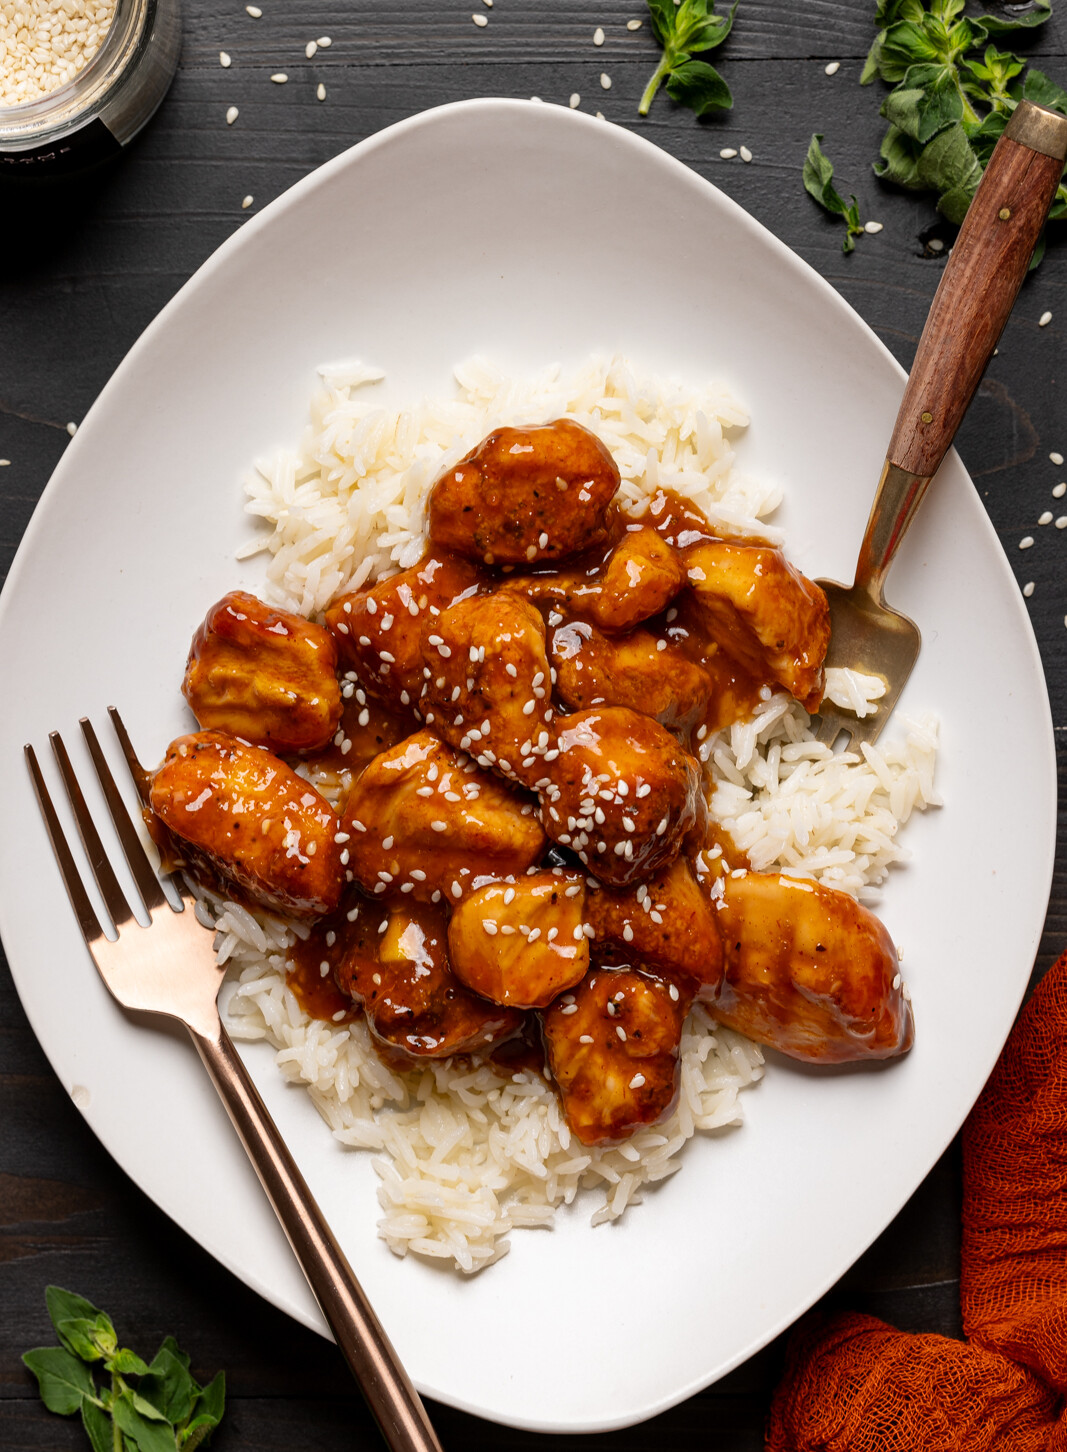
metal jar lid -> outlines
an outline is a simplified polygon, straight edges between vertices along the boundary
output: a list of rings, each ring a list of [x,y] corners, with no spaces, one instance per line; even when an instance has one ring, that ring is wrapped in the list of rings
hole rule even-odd
[[[180,0],[117,0],[114,17],[97,52],[75,79],[38,98],[12,106],[0,106],[0,178],[30,178],[80,170],[117,153],[139,132],[161,103],[177,68],[181,37]]]

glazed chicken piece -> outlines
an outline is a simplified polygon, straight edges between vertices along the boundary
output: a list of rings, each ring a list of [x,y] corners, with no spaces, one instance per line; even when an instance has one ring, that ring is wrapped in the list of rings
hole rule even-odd
[[[626,886],[638,882],[675,859],[689,833],[702,840],[708,814],[698,765],[670,734],[652,718],[618,706],[578,712],[557,721],[556,758],[547,752],[549,784],[541,790],[541,816],[547,832],[556,842],[571,849],[599,880],[615,886]]]
[[[708,894],[698,883],[686,858],[679,857],[668,867],[634,888],[622,890],[603,888],[589,892],[584,915],[594,934],[593,944],[598,958],[611,962],[619,954],[627,961],[639,962],[702,996],[709,996],[717,987],[723,976],[723,945]]]
[[[429,499],[429,535],[432,543],[488,565],[512,565],[567,558],[599,542],[605,535],[607,506],[619,486],[619,472],[609,451],[592,432],[573,422],[563,419],[542,427],[500,428],[436,480]]]
[[[444,911],[421,904],[377,908],[371,904],[360,904],[354,926],[346,935],[346,950],[334,973],[339,989],[363,1007],[372,1032],[379,1041],[416,1059],[437,1059],[483,1049],[519,1030],[524,1016],[517,1010],[499,1007],[467,991],[451,972],[447,950],[447,926]]]
[[[424,683],[421,640],[428,621],[455,600],[478,589],[480,575],[467,561],[431,551],[418,565],[361,590],[336,598],[326,610],[326,624],[336,640],[342,663],[356,673],[361,687],[388,706],[398,710],[416,704]]]
[[[210,869],[238,887],[251,899],[269,909],[299,916],[320,916],[337,908],[347,878],[337,837],[342,824],[328,803],[298,774],[270,752],[213,730],[180,737],[170,744],[164,762],[151,778],[149,804],[165,827],[183,841],[190,866]]]
[[[460,601],[446,610],[423,633],[423,655],[429,673],[420,707],[428,724],[455,748],[472,753],[482,766],[490,766],[511,779],[530,785],[545,774],[543,758],[553,739],[550,669],[545,650],[545,626],[534,606],[506,592],[495,592]]]
[[[234,591],[214,605],[193,637],[182,690],[200,726],[228,733],[279,752],[303,753],[322,748],[332,739],[341,716],[341,696],[336,675],[337,651],[329,632],[298,615],[270,607],[249,593]]]
[[[586,568],[515,577],[503,586],[539,603],[555,604],[567,613],[590,620],[606,632],[626,631],[663,610],[686,584],[685,569],[675,552],[650,528],[631,523],[603,562],[594,562]]]
[[[780,550],[768,545],[738,543],[715,539],[692,546],[684,555],[690,582],[713,638],[755,675],[770,679],[787,689],[808,711],[816,711],[821,700],[824,683],[823,666],[830,635],[829,609],[824,591],[789,564]]]
[[[455,909],[448,928],[449,954],[455,975],[469,988],[495,1003],[525,1008],[543,1007],[583,978],[589,963],[588,941],[582,925],[586,886],[582,877],[556,868],[489,884],[468,895]]]
[[[459,900],[467,889],[492,878],[521,874],[541,858],[547,842],[531,801],[458,755],[430,730],[422,730],[374,759],[353,786],[342,818],[351,873],[368,894],[409,894],[417,901]]]
[[[809,882],[772,874],[749,873],[742,877],[725,877],[711,891],[725,951],[725,976],[718,993],[707,1005],[716,1020],[796,1059],[819,1064],[884,1058],[907,1052],[913,1041],[913,1017],[901,983],[897,955],[890,936],[880,921],[846,894]]]
[[[581,1143],[588,1145],[621,1140],[665,1116],[675,1101],[678,1082],[678,1054],[682,1028],[689,1004],[687,995],[674,984],[633,968],[603,969],[592,970],[572,992],[561,995],[543,1014],[543,1030],[549,1066],[558,1086],[568,1124]]]
[[[609,636],[587,621],[569,621],[553,629],[549,644],[551,661],[556,671],[556,693],[565,704],[579,711],[599,705],[620,706],[647,714],[669,729],[687,731],[705,718],[713,690],[712,677],[660,632],[659,636],[640,629],[624,635]]]
[[[685,569],[676,554],[651,528],[631,525],[611,555],[602,576],[600,592],[591,603],[589,616],[604,631],[625,632],[665,609],[686,584]]]

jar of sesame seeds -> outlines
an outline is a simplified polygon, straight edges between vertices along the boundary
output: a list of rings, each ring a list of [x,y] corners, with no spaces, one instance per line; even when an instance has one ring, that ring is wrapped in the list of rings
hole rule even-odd
[[[176,70],[180,46],[180,0],[0,0],[0,178],[28,178],[81,170],[119,152],[136,135],[158,107]]]

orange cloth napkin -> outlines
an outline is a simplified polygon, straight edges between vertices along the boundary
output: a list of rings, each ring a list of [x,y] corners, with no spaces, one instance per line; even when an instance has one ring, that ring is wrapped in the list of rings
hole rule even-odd
[[[1067,1452],[1067,1221],[1067,952],[1048,973],[1021,1014],[996,1067],[963,1129],[964,1187],[960,1287],[965,1342],[933,1334],[904,1334],[869,1315],[812,1315],[800,1323],[789,1344],[784,1375],[773,1400],[765,1436],[768,1452]]]

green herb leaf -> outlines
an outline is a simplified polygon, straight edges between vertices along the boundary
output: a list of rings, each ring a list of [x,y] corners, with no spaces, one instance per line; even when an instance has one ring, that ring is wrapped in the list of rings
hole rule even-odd
[[[64,1347],[32,1349],[22,1356],[23,1363],[37,1377],[41,1399],[50,1411],[66,1416],[72,1415],[79,1410],[85,1398],[95,1398],[96,1389],[91,1373],[86,1365]]]
[[[891,124],[908,136],[922,143],[927,142],[947,126],[961,120],[963,115],[962,98],[953,72],[947,66],[934,64],[920,64],[909,67],[900,86],[887,97],[881,112]]]
[[[57,1286],[47,1286],[45,1292],[46,1304],[52,1324],[64,1345],[67,1344],[60,1324],[67,1321],[85,1321],[94,1322],[102,1314],[97,1307],[84,1298]],[[74,1350],[69,1345],[67,1350]]]
[[[55,1322],[56,1329],[64,1346],[85,1361],[90,1363],[110,1357],[117,1348],[117,1337],[110,1319],[106,1314],[99,1312],[93,1317],[73,1317]]]
[[[1033,68],[1026,73],[1023,86],[1023,98],[1058,111],[1067,115],[1067,92],[1043,73]]]
[[[876,34],[860,79],[868,85],[878,76],[891,87],[881,109],[889,125],[873,169],[880,178],[906,188],[935,192],[938,210],[953,223],[962,222],[996,144],[1018,102],[1025,98],[1067,114],[1067,91],[1041,72],[1027,68],[1026,60],[989,42],[989,38],[1044,25],[1051,12],[1051,0],[982,0],[874,0]],[[1067,189],[1062,204],[1055,202],[1049,218],[1067,217]]]
[[[841,248],[845,254],[851,253],[855,247],[854,238],[863,233],[864,228],[859,218],[857,199],[853,194],[850,204],[846,204],[832,184],[834,167],[821,149],[822,134],[813,134],[802,172],[805,189],[828,212],[843,219],[846,225],[846,234]]]
[[[81,1415],[83,1424],[92,1448],[92,1452],[114,1452],[114,1441],[111,1422],[108,1415],[102,1408],[86,1398],[81,1405]]]
[[[714,109],[731,109],[733,104],[732,94],[720,74],[710,65],[701,61],[689,60],[674,69],[667,81],[667,90],[672,99],[694,111],[699,117]]]
[[[179,1351],[172,1337],[168,1337],[149,1366],[147,1375],[141,1379],[138,1390],[142,1398],[153,1405],[164,1417],[176,1425],[183,1423],[190,1417],[199,1388],[188,1370],[189,1358]]]
[[[669,94],[681,104],[688,106],[701,116],[714,109],[729,109],[732,105],[732,96],[726,83],[711,66],[693,59],[693,55],[708,51],[720,45],[730,32],[737,6],[737,0],[728,15],[722,16],[714,13],[715,0],[682,0],[676,5],[670,0],[647,0],[653,33],[663,50],[663,55],[646,88],[639,106],[639,115],[646,115],[660,86],[666,81]]]
[[[178,1446],[189,1452],[203,1444],[221,1420],[225,1409],[225,1374],[220,1372],[200,1394],[194,1410],[194,1415],[185,1428],[178,1431]]]
[[[843,200],[832,185],[834,168],[821,149],[822,134],[813,134],[809,147],[802,174],[805,188],[812,197],[828,211],[835,215],[843,216],[847,209]]]
[[[981,23],[990,34],[1000,34],[1035,28],[1042,25],[1051,17],[1051,0],[1030,0],[1029,4],[1015,4],[1007,3],[1002,5],[1000,14],[983,11],[980,18]]]
[[[123,1376],[132,1375],[143,1376],[148,1370],[148,1365],[130,1349],[121,1349],[107,1360],[107,1369]]]
[[[120,1395],[115,1398],[111,1407],[112,1418],[123,1434],[136,1448],[138,1452],[175,1452],[176,1441],[174,1429],[168,1421],[150,1419],[133,1404],[132,1396]]]
[[[83,1298],[54,1286],[45,1292],[50,1315],[64,1345],[33,1349],[23,1356],[24,1363],[37,1379],[42,1399],[49,1410],[66,1417],[79,1412],[93,1452],[170,1452],[202,1446],[221,1419],[225,1408],[225,1377],[221,1372],[202,1390],[190,1372],[190,1357],[179,1349],[173,1337],[165,1337],[150,1366],[131,1349],[119,1347],[112,1319]],[[91,1368],[100,1362],[111,1383],[97,1387]]]

